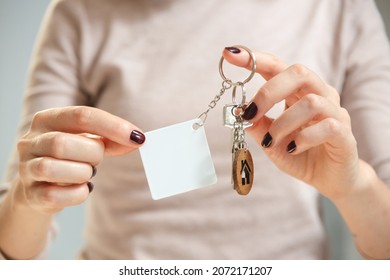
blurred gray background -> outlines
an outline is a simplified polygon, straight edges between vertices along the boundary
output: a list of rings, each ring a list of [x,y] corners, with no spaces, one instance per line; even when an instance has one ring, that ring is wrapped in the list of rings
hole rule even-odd
[[[34,41],[43,15],[50,0],[0,0],[0,129],[0,174],[3,174],[6,163],[16,139],[16,132],[20,114],[22,96],[24,89],[27,69]],[[84,219],[84,205],[69,208],[59,214],[58,219],[60,232],[53,245],[50,255],[50,259],[74,259],[78,249],[83,243],[83,235],[82,230]],[[325,209],[325,224],[331,240],[330,257],[334,259],[355,259],[359,258],[345,227],[333,205],[324,199]],[[378,7],[383,16],[389,36],[390,34],[390,0],[377,0]]]

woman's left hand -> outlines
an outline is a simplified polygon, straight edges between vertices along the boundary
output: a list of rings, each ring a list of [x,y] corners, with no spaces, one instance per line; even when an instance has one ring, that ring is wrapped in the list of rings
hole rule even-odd
[[[350,194],[359,188],[362,173],[360,169],[361,163],[358,157],[356,141],[352,133],[350,117],[347,111],[340,106],[340,96],[338,92],[319,78],[316,74],[304,66],[298,64],[289,66],[274,56],[266,53],[256,52],[257,72],[263,76],[267,81],[259,90],[245,109],[243,117],[253,123],[253,126],[247,129],[271,160],[283,171],[314,186],[324,195],[330,198],[339,198]],[[226,48],[223,53],[225,59],[235,65],[251,69],[251,61],[248,53],[243,50],[239,51]],[[284,111],[277,119],[271,119],[265,115],[272,106],[284,100],[286,105]]]

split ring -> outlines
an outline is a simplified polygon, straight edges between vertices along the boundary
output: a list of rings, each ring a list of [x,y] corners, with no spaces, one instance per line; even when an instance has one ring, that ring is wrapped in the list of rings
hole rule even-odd
[[[233,87],[232,98],[232,103],[235,105],[243,106],[245,104],[246,98],[246,91],[244,86],[245,85],[240,83],[239,85],[241,88],[241,93],[242,97],[241,98],[241,102],[239,103],[236,102],[236,90],[237,86],[236,85]]]
[[[243,49],[248,52],[251,58],[252,62],[252,67],[250,75],[243,81],[242,82],[240,81],[234,82],[230,79],[226,77],[223,71],[223,65],[224,57],[222,56],[219,62],[219,71],[221,76],[224,81],[233,86],[241,86],[250,81],[253,77],[256,72],[256,59],[254,53],[248,48],[244,46],[240,45],[236,45],[232,47],[234,47]]]

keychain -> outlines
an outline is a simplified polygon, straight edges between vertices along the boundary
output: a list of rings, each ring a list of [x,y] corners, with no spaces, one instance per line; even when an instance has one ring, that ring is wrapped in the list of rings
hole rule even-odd
[[[226,77],[223,71],[223,63],[224,59],[222,56],[219,63],[219,71],[223,80],[221,89],[219,94],[215,96],[208,106],[207,110],[201,114],[198,118],[200,122],[194,125],[194,130],[204,125],[209,111],[214,108],[224,93],[228,90],[232,88],[232,103],[224,106],[223,111],[223,125],[232,129],[232,180],[233,188],[241,195],[245,195],[249,193],[253,184],[254,174],[254,167],[252,157],[245,140],[245,128],[250,127],[252,123],[243,120],[242,116],[244,109],[246,98],[245,84],[252,79],[256,71],[256,61],[255,56],[251,50],[244,46],[239,45],[234,47],[242,48],[249,53],[252,61],[252,67],[250,75],[243,81],[234,82],[230,79]],[[241,90],[241,101],[238,103],[236,99],[237,89]]]
[[[235,46],[246,50],[250,55],[253,63],[251,74],[243,82],[235,82],[225,77],[222,67],[224,58],[222,57],[219,63],[219,70],[223,80],[221,90],[209,104],[207,110],[196,119],[174,124],[145,133],[147,140],[139,150],[152,198],[156,200],[180,194],[217,183],[217,179],[206,136],[204,126],[209,111],[215,107],[220,99],[227,90],[232,89],[232,103],[225,106],[223,112],[224,125],[232,129],[232,182],[235,190],[242,195],[248,194],[252,186],[254,168],[252,158],[245,141],[245,128],[252,125],[242,119],[246,99],[245,84],[253,78],[256,68],[254,54],[244,46]],[[236,95],[240,90],[242,98],[240,102],[236,102]],[[180,146],[176,142],[171,140],[180,138]]]

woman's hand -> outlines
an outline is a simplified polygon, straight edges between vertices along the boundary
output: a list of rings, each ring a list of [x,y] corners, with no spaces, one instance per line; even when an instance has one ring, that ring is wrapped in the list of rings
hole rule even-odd
[[[331,198],[337,198],[345,196],[359,189],[359,184],[363,183],[360,169],[361,163],[358,158],[356,142],[351,130],[350,117],[346,110],[340,106],[340,97],[336,90],[322,81],[317,75],[303,65],[288,66],[277,58],[269,54],[256,52],[257,70],[267,81],[259,90],[245,109],[243,117],[254,124],[251,128],[247,129],[271,160],[283,171],[316,187],[322,194]],[[223,53],[224,58],[233,64],[251,69],[251,61],[247,52],[225,49]],[[286,107],[283,113],[276,119],[270,119],[265,115],[272,106],[284,99]]]
[[[20,163],[19,172],[19,182],[15,193],[19,194],[17,200],[27,204],[32,208],[43,214],[52,214],[61,210],[65,207],[79,204],[85,201],[93,187],[89,181],[94,175],[97,166],[103,159],[103,155],[121,155],[138,148],[145,140],[144,134],[136,127],[130,123],[120,118],[98,109],[89,107],[67,107],[51,109],[37,113],[33,118],[30,130],[18,143],[18,147]]]

